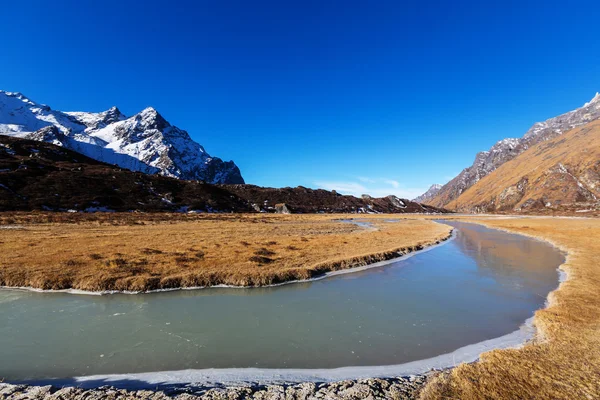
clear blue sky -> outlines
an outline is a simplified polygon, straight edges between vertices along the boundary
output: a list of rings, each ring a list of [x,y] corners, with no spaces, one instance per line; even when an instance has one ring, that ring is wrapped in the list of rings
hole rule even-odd
[[[580,106],[600,90],[600,1],[555,2],[551,1],[446,1],[196,1],[27,1],[5,1],[0,8],[0,89],[17,91],[61,111],[101,111],[115,105],[130,116],[151,104],[173,124],[185,129],[213,155],[236,161],[248,183],[273,186],[303,186],[345,189],[349,192],[396,193],[410,198],[436,181],[442,184],[472,162],[477,151],[486,149],[502,138],[522,136],[535,121],[543,120]]]

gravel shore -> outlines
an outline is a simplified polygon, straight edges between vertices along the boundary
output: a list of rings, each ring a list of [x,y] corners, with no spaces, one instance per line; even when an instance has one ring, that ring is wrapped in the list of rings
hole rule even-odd
[[[222,388],[208,388],[199,390],[179,389],[171,391],[155,391],[145,390],[133,391],[106,386],[92,389],[85,389],[74,387],[64,387],[16,385],[0,383],[0,399],[21,400],[114,400],[118,399],[137,400],[237,400],[245,399],[266,400],[340,399],[414,399],[426,381],[427,376],[416,376],[380,379],[376,378],[357,380],[348,380],[330,383],[303,383],[292,385],[269,385]]]

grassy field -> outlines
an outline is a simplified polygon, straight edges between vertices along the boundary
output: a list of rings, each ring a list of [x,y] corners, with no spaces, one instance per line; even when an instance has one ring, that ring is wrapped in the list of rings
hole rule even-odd
[[[242,285],[261,285],[311,277],[326,271],[362,265],[384,259],[434,243],[448,236],[449,228],[418,216],[368,216],[376,229],[365,229],[336,220],[356,216],[326,215],[208,215],[198,216],[154,214],[77,214],[51,214],[0,214],[0,280],[4,285],[46,288],[76,288],[88,290],[144,290],[164,287],[199,286],[223,283]],[[445,216],[543,239],[551,242],[569,253],[563,268],[570,278],[550,295],[548,308],[536,312],[535,322],[538,332],[536,339],[519,349],[494,350],[483,354],[479,362],[461,365],[433,378],[421,393],[422,399],[515,399],[519,398],[592,399],[600,397],[600,219],[533,217],[481,217]],[[385,222],[390,218],[402,218],[401,222]]]
[[[449,236],[450,228],[430,221],[411,219],[391,223],[382,218],[372,220],[375,229],[367,229],[338,221],[343,215],[281,215],[247,214],[174,215],[160,214],[13,214],[0,214],[0,285],[16,287],[24,286],[46,289],[60,289],[140,291],[170,288],[204,286],[223,284],[247,286],[258,286],[314,277],[328,271],[354,267],[387,259],[439,242]]]
[[[563,267],[570,278],[550,295],[548,308],[536,312],[534,321],[538,331],[536,340],[519,349],[495,350],[483,354],[479,362],[461,365],[438,377],[428,384],[421,396],[424,399],[596,399],[600,397],[600,219],[533,218],[489,219],[465,218],[469,221],[482,223],[487,226],[540,238],[551,242],[568,252],[568,258]]]

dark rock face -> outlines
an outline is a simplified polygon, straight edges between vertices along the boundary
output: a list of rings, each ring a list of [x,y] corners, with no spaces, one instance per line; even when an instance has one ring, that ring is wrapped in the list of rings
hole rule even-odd
[[[48,126],[37,131],[30,133],[25,136],[26,139],[46,142],[58,145],[63,145],[64,141],[65,143],[66,136],[60,132],[58,128],[54,126]]]
[[[211,158],[207,163],[204,172],[205,181],[211,183],[234,184],[243,184],[245,183],[240,171],[236,164],[232,161],[224,161],[219,158]],[[181,179],[195,179],[194,176],[198,176],[200,172],[194,172],[193,170],[188,174],[184,174]]]

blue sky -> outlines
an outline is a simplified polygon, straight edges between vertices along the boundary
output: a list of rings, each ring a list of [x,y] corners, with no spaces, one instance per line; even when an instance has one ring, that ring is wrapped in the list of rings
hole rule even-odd
[[[599,2],[507,1],[498,2],[334,1],[144,1],[99,1],[95,2],[31,0],[2,2],[0,32],[0,89],[22,92],[34,100],[64,111],[101,111],[115,105],[129,116],[151,105],[175,125],[186,130],[212,154],[238,163],[247,182],[260,185],[321,187],[359,194],[415,196],[433,183],[443,183],[471,164],[477,151],[486,149],[502,138],[522,136],[533,123],[579,107],[600,90],[600,43],[597,30],[600,13]]]

